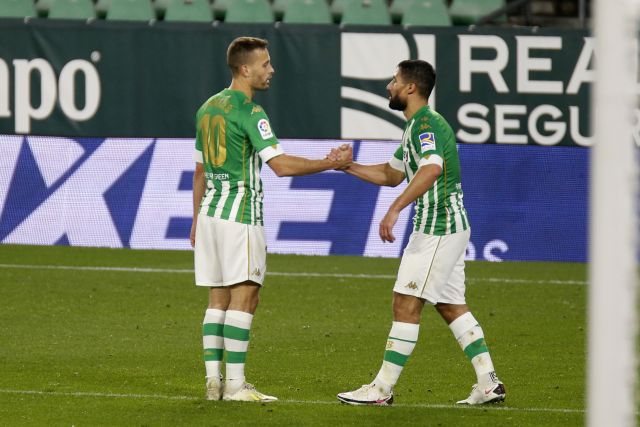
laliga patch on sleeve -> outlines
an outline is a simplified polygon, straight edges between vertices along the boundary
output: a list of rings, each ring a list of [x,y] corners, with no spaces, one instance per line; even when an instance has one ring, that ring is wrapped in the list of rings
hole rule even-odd
[[[269,139],[273,137],[273,134],[269,124],[268,120],[264,119],[262,119],[258,121],[257,127],[260,133],[260,134],[264,140]]]
[[[427,132],[419,135],[419,138],[421,146],[421,151],[422,153],[435,150],[436,146],[436,142],[435,135],[433,132]]]

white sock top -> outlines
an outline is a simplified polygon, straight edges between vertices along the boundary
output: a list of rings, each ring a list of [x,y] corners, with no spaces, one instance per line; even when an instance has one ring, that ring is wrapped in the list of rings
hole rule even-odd
[[[449,327],[457,340],[464,334],[478,324],[477,320],[474,317],[471,312],[467,312],[455,319],[449,326]]]

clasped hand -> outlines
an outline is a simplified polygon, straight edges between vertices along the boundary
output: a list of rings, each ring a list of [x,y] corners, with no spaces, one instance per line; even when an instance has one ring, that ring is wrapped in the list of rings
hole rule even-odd
[[[331,149],[330,153],[325,157],[329,160],[335,163],[335,170],[347,170],[353,161],[353,151],[352,147],[348,144],[343,144],[336,148]]]

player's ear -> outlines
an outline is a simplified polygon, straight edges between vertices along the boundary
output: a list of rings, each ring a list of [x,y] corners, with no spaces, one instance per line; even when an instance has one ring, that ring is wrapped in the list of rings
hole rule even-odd
[[[417,90],[417,85],[414,83],[408,83],[407,86],[407,92],[408,94],[412,94],[416,92]]]
[[[240,75],[246,78],[247,76],[248,78],[250,74],[250,70],[248,65],[246,64],[244,64],[239,67]]]

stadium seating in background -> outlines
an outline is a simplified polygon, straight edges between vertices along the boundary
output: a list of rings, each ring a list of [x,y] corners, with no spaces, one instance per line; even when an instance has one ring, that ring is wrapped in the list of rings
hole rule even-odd
[[[36,16],[36,11],[32,0],[0,0],[0,18],[20,18],[31,17]]]
[[[405,11],[408,6],[417,0],[392,0],[391,4],[389,9],[393,24],[400,24]]]
[[[82,19],[84,20],[94,18],[95,16],[94,6],[91,0],[39,0],[40,5],[38,8],[46,13],[49,19]]]
[[[21,18],[35,16],[57,19],[90,19],[95,18],[111,20],[152,21],[156,19],[183,22],[210,22],[214,20],[236,23],[272,23],[277,20],[285,23],[306,24],[329,24],[333,22],[348,25],[383,25],[400,24],[406,26],[434,26],[473,25],[481,18],[505,6],[508,0],[451,0],[413,0],[0,0],[0,17]],[[494,19],[500,23],[507,22],[504,15]]]
[[[165,8],[164,21],[199,22],[211,22],[213,19],[211,6],[207,0],[163,0],[166,6]]]
[[[356,0],[354,1],[350,1],[344,5],[344,9],[342,14],[341,23],[347,25],[355,24],[356,25],[391,25],[391,18],[386,4],[384,0]]]
[[[212,6],[214,18],[216,20],[223,20],[226,13],[227,7],[229,2],[234,0],[214,0]]]
[[[325,0],[290,0],[284,10],[283,22],[288,23],[322,24],[330,24],[333,22],[329,7]]]
[[[339,22],[341,19],[344,12],[344,9],[347,4],[351,2],[358,1],[360,0],[333,0],[333,4],[332,2],[330,9],[335,22]]]
[[[500,8],[505,6],[505,0],[454,0],[449,10],[449,14],[454,24],[459,25],[471,25],[476,23],[481,18]],[[506,20],[504,15],[496,20],[503,23]]]
[[[149,0],[99,0],[96,4],[96,11],[99,17],[104,15],[105,19],[112,20],[148,21],[155,19],[155,13]]]
[[[406,2],[402,13],[402,18],[401,23],[406,26],[451,26],[451,20],[446,6],[443,0],[413,0]],[[398,2],[400,0],[395,0],[394,4]]]
[[[227,4],[227,8],[225,16],[225,22],[234,23],[274,23],[274,15],[270,5],[267,0],[232,0]]]
[[[285,9],[289,6],[289,4],[297,0],[273,0],[272,8],[275,16],[276,20],[282,20],[283,18]],[[329,0],[324,0],[327,1]]]

